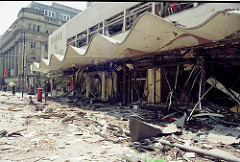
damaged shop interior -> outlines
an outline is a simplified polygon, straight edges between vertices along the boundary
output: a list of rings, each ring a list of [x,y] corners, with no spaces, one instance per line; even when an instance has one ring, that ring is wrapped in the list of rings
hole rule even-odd
[[[130,108],[144,109],[152,111],[163,111],[164,114],[176,112],[176,116],[181,116],[186,111],[188,120],[192,119],[193,115],[203,112],[208,113],[215,113],[224,115],[224,118],[231,123],[239,124],[239,108],[240,98],[239,100],[240,79],[238,73],[240,71],[239,62],[239,39],[228,39],[223,41],[207,44],[157,53],[153,53],[136,57],[131,57],[117,60],[113,60],[99,64],[83,66],[74,65],[73,68],[61,72],[61,76],[54,74],[51,75],[52,91],[56,91],[57,88],[61,88],[62,94],[72,95],[89,98],[93,101],[124,106],[130,106]],[[59,85],[59,78],[63,80]],[[160,119],[159,116],[156,115],[156,119]]]

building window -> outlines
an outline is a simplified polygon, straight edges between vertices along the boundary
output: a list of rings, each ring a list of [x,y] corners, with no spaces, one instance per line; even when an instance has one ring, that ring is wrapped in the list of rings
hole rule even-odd
[[[48,10],[44,10],[44,15],[50,17],[55,18],[56,13],[52,11]]]
[[[47,16],[48,15],[48,11],[46,10],[44,10],[44,15]]]
[[[70,16],[69,15],[61,14],[60,15],[60,19],[66,21],[70,20]]]
[[[49,33],[48,30],[49,29],[46,29],[46,33]]]
[[[35,49],[36,46],[36,42],[31,42],[30,46],[31,44],[31,49]]]
[[[48,44],[46,42],[45,46],[45,50],[47,53],[48,49]]]
[[[37,26],[37,31],[40,32],[40,26]]]
[[[31,30],[31,25],[33,24],[29,23],[28,26],[28,30]]]
[[[35,10],[41,10],[37,7],[34,7]]]
[[[33,31],[36,31],[36,25],[34,23],[33,27]]]
[[[34,61],[35,59],[36,61],[36,57],[30,57],[30,60]]]

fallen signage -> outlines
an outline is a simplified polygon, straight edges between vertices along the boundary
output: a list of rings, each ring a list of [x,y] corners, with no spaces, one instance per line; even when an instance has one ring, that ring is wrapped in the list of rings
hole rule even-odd
[[[133,142],[140,141],[140,140],[148,138],[165,134],[170,134],[180,132],[180,131],[175,124],[171,124],[166,127],[161,127],[154,125],[141,121],[141,118],[137,116],[131,116],[129,124],[131,139]]]

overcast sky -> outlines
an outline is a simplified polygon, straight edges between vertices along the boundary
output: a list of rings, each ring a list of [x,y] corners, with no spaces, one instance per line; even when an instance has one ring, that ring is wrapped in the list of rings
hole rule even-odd
[[[32,1],[0,1],[0,35],[4,34],[4,33],[11,25],[16,19],[17,17],[17,15],[21,8],[26,7],[28,7]],[[49,5],[49,6],[54,2],[71,7],[78,9],[83,10],[86,8],[86,2],[82,1],[76,2],[78,1],[34,1],[36,2],[47,5]]]

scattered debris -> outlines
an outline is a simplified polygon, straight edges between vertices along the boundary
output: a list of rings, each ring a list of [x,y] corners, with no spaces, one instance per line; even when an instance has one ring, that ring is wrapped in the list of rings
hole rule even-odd
[[[1,130],[0,133],[0,137],[5,137],[8,132],[5,130]]]
[[[238,162],[239,160],[239,158],[235,156],[234,155],[218,149],[206,150],[201,149],[196,147],[191,146],[187,146],[171,142],[165,140],[159,139],[158,141],[163,144],[168,145],[172,147],[177,147],[182,149],[185,150],[194,152],[205,155],[215,157],[215,158],[224,160]]]
[[[194,158],[195,157],[195,153],[193,152],[186,152],[185,155],[187,158]]]
[[[67,117],[62,120],[62,123],[71,122],[72,124],[75,116],[70,116],[72,117]]]
[[[22,136],[22,134],[17,132],[13,132],[13,133],[8,134],[8,137],[11,137]]]
[[[8,107],[8,110],[13,111],[22,111],[22,109],[20,109],[13,107]]]
[[[210,133],[209,133],[207,137],[208,141],[212,142],[210,143],[214,143],[216,144],[221,143],[226,145],[235,144],[239,144],[240,140],[238,139],[237,141],[236,137],[229,136],[216,134]]]
[[[184,114],[181,118],[178,119],[173,123],[177,125],[177,127],[184,128],[185,118],[186,120],[186,115],[187,115],[185,111]]]
[[[22,108],[22,111],[16,112],[10,112],[7,106],[5,109],[9,114],[16,114],[7,119],[15,123],[15,118],[20,119],[24,122],[28,122],[27,127],[16,131],[8,132],[6,128],[0,132],[0,137],[6,137],[12,140],[19,139],[20,144],[23,138],[29,141],[27,151],[32,152],[32,149],[38,149],[39,152],[42,148],[67,152],[72,147],[81,145],[87,149],[87,145],[92,144],[94,149],[100,142],[102,146],[107,142],[110,149],[121,145],[128,146],[126,150],[118,149],[118,153],[113,153],[112,155],[117,155],[121,153],[120,159],[134,160],[163,161],[203,161],[207,159],[215,160],[218,159],[232,161],[236,161],[240,155],[240,153],[234,150],[239,149],[239,139],[240,131],[238,123],[235,122],[237,115],[227,110],[217,110],[208,105],[207,109],[202,102],[202,110],[196,109],[190,120],[185,120],[193,109],[186,109],[190,106],[183,105],[176,107],[172,101],[170,110],[167,110],[165,106],[160,104],[159,107],[150,105],[151,111],[144,106],[139,106],[136,108],[128,106],[122,106],[120,110],[116,105],[107,105],[99,102],[103,102],[94,99],[91,106],[87,101],[85,106],[81,101],[85,98],[70,97],[76,105],[67,102],[70,100],[63,100],[62,97],[55,98],[49,97],[49,103],[45,105],[37,104],[31,107],[32,114],[24,114],[27,109]],[[111,155],[108,151],[99,149],[99,156],[97,151],[94,152],[95,158],[91,154],[83,153],[89,155],[89,159],[97,160],[101,159],[104,154]],[[39,157],[28,157],[34,159],[52,159],[48,157],[37,156]],[[42,111],[36,112],[33,108],[37,106],[42,106]],[[62,139],[66,140],[62,145],[55,144]],[[41,126],[39,131],[34,128],[40,124]],[[140,156],[140,152],[146,154],[146,156]],[[19,113],[26,115],[21,116],[15,115]],[[6,114],[3,115],[2,121],[6,118]],[[8,142],[2,145],[12,144]]]

